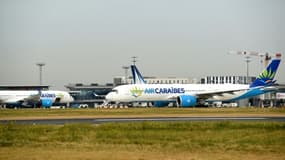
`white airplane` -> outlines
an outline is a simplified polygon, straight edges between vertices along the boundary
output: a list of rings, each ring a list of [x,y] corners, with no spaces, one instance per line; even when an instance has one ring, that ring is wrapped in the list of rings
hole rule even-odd
[[[281,60],[281,55],[278,55],[267,67],[256,79],[253,83],[249,85],[235,84],[146,84],[143,78],[140,74],[133,75],[134,84],[124,85],[118,86],[114,88],[111,92],[106,95],[106,102],[124,103],[135,102],[153,102],[155,106],[159,107],[166,106],[171,102],[176,102],[178,106],[184,107],[188,107],[195,106],[199,101],[210,102],[218,101],[229,102],[236,101],[241,99],[253,97],[264,93],[276,91],[276,89],[273,85],[275,82],[274,77],[276,73]],[[133,74],[137,72],[139,73],[135,67]]]
[[[40,105],[44,107],[49,107],[53,105],[55,103],[69,103],[73,101],[73,97],[67,92],[63,91],[56,91],[48,90],[44,91],[30,90],[17,91],[9,90],[2,90],[4,91],[0,91],[0,104],[6,104],[21,105],[25,106],[36,105]]]

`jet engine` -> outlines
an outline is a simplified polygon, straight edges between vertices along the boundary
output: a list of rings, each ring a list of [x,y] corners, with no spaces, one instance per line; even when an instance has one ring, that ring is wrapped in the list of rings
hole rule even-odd
[[[46,99],[41,99],[41,105],[44,107],[48,107],[52,106],[53,102],[53,100],[48,98],[44,98]]]
[[[189,95],[182,95],[178,97],[177,98],[177,102],[178,106],[185,107],[192,107],[196,105],[197,103],[197,98],[195,96]]]

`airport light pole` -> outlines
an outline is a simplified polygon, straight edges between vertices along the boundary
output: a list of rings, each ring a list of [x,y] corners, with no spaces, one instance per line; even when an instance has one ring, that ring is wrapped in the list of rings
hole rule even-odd
[[[246,82],[248,85],[249,81],[249,62],[253,61],[251,60],[252,56],[260,56],[260,53],[253,51],[229,51],[228,54],[232,54],[241,55],[245,57],[246,67]]]
[[[39,75],[40,85],[42,85],[42,67],[45,66],[45,63],[39,63],[35,64],[39,67]]]
[[[249,62],[251,62],[250,56],[246,56],[245,59],[247,65],[246,66],[246,77],[247,75],[246,80],[247,85],[249,82]]]
[[[264,63],[263,59],[265,59],[262,57],[266,56],[262,54],[258,55],[260,56],[260,70],[263,70],[263,61]]]
[[[138,57],[134,56],[132,58],[133,60],[132,61],[134,66],[137,61],[136,58]]]
[[[121,67],[125,70],[125,84],[127,84],[128,83],[127,78],[128,80],[128,69],[131,67],[127,66],[125,66]]]

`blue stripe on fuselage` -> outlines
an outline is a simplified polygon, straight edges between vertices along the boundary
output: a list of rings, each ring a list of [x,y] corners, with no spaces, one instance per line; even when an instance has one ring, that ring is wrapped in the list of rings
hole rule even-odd
[[[264,90],[264,87],[255,87],[257,88],[252,88],[250,89],[246,92],[238,97],[228,100],[229,101],[236,101],[242,99],[254,97],[259,95],[264,94],[268,92],[271,92],[271,90]]]

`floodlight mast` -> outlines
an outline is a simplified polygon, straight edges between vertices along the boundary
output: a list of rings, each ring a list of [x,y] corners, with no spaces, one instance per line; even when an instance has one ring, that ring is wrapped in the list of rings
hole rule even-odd
[[[45,66],[45,63],[39,63],[35,64],[39,67],[39,83],[41,87],[43,81],[42,78],[42,67]]]
[[[249,62],[251,62],[251,57],[255,56],[256,58],[256,56],[260,57],[261,70],[266,67],[269,63],[269,62],[271,59],[271,55],[274,55],[267,52],[263,53],[262,52],[250,51],[229,51],[228,54],[233,54],[245,56],[246,67],[247,83],[249,83]],[[275,56],[278,57],[278,55],[282,55],[280,53],[276,53]]]
[[[128,84],[128,71],[130,67],[128,66],[122,66],[122,67],[125,71],[125,84]]]
[[[134,66],[137,61],[136,59],[139,57],[136,56],[130,57],[134,60],[132,60],[133,64]]]
[[[251,57],[250,56],[246,56],[245,58],[246,66],[246,82],[248,85],[249,81],[249,62],[251,62]]]

